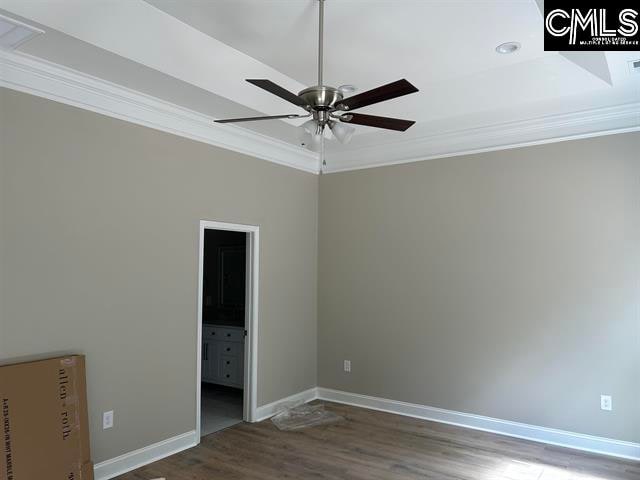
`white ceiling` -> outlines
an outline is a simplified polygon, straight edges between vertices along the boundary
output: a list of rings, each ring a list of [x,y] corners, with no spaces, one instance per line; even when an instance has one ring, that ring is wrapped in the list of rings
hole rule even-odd
[[[325,85],[354,84],[360,92],[404,77],[420,89],[418,93],[366,108],[361,112],[417,120],[416,125],[404,133],[358,127],[358,134],[348,147],[329,141],[328,151],[345,154],[363,147],[369,148],[398,141],[408,142],[438,133],[624,104],[640,102],[640,76],[629,75],[627,61],[640,58],[640,52],[606,54],[600,62],[610,69],[611,84],[578,65],[583,62],[543,49],[542,20],[536,0],[326,0],[325,39]],[[245,78],[268,78],[295,92],[316,82],[317,54],[317,0],[126,0],[3,0],[0,12],[42,28],[48,33],[20,46],[20,51],[85,72],[218,118],[262,114],[294,113],[297,108],[245,82]],[[242,125],[290,144],[298,144],[298,121],[269,121]],[[512,55],[498,55],[494,48],[505,41],[520,41],[523,49]]]
[[[518,63],[549,55],[542,51],[542,37],[536,4],[529,1],[471,1],[326,0],[325,8],[325,82],[335,86],[346,83],[357,84],[362,90],[404,77],[423,87],[432,83]],[[318,35],[318,0],[219,0],[212,2],[193,0],[145,0],[151,4],[205,33],[251,56],[306,85],[316,85]],[[497,44],[514,39],[523,40],[523,50],[516,56],[498,56],[493,50]],[[493,26],[489,29],[477,28],[485,21]],[[470,51],[469,44],[475,45],[475,51]]]
[[[496,109],[579,93],[605,87],[602,80],[579,69],[554,52],[544,52],[540,14],[536,3],[529,0],[491,1],[359,0],[326,0],[325,83],[335,86],[352,83],[362,91],[405,77],[420,89],[420,93],[368,108],[371,113],[411,119],[420,122]],[[317,0],[256,1],[252,0],[219,0],[215,2],[160,0],[146,1],[205,33],[270,66],[305,85],[317,84]],[[500,55],[495,52],[496,45],[513,40],[521,41],[522,49],[514,55]]]

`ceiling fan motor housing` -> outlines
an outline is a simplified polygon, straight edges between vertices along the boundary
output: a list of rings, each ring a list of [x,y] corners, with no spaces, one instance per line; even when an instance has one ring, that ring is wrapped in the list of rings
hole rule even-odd
[[[297,95],[304,100],[311,110],[334,110],[337,103],[343,100],[343,94],[337,88],[326,86],[315,86],[304,89]]]
[[[331,112],[336,111],[336,106],[343,98],[343,94],[337,88],[326,86],[313,86],[299,92],[298,96],[304,100],[307,105],[307,110],[313,114],[313,118],[318,124],[320,133],[329,120]]]

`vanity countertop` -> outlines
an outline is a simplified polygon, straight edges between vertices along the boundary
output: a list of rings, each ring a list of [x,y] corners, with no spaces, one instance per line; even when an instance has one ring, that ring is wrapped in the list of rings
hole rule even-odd
[[[204,322],[203,325],[205,327],[220,327],[227,328],[244,329],[244,326],[235,324],[221,322],[217,321],[218,322],[212,323]]]

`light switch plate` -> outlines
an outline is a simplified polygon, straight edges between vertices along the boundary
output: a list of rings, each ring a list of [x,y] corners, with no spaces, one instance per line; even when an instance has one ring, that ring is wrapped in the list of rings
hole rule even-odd
[[[344,371],[350,373],[351,371],[351,361],[349,360],[344,360]]]
[[[114,421],[114,412],[112,411],[108,411],[103,413],[103,429],[108,429],[113,427]]]

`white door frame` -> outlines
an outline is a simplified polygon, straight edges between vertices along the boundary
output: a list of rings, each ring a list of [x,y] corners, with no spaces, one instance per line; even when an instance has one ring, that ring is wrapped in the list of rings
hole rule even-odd
[[[247,248],[246,253],[247,262],[245,316],[245,328],[248,334],[245,338],[244,389],[243,420],[251,422],[256,421],[257,399],[257,380],[258,315],[259,281],[259,226],[200,220],[199,235],[197,331],[196,423],[196,438],[200,444],[201,430],[201,378],[202,340],[203,272],[205,229],[241,232],[247,233]]]

